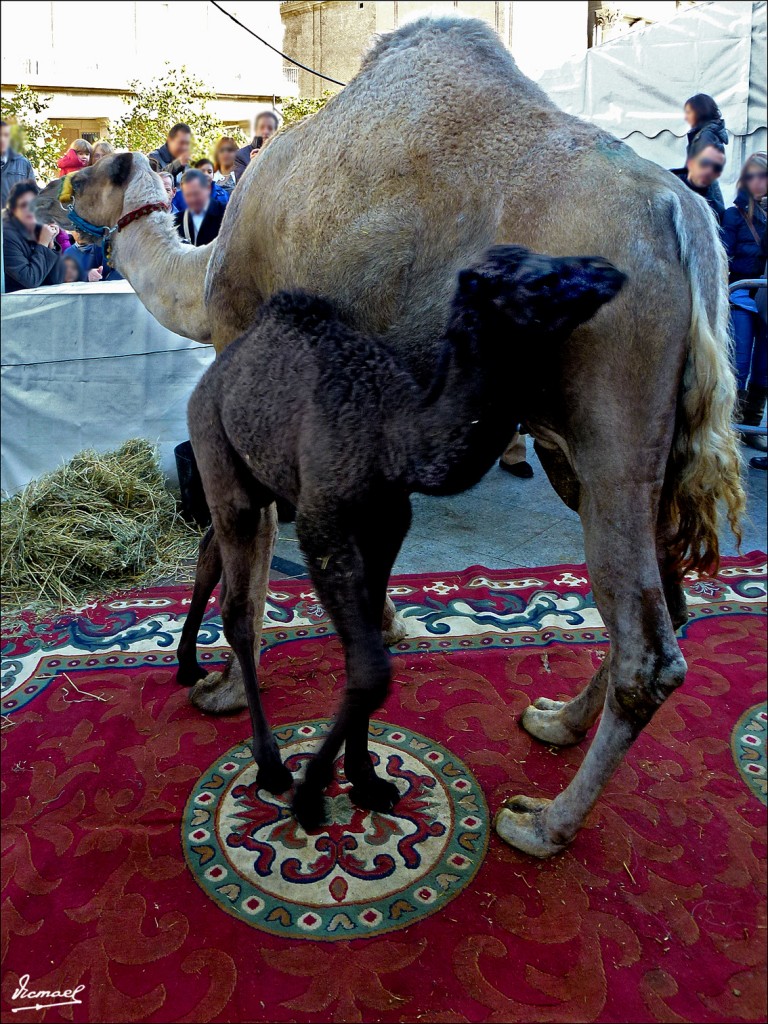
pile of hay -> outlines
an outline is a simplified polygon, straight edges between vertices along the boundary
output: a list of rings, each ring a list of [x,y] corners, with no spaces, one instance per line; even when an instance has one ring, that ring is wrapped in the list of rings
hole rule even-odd
[[[4,610],[33,607],[37,612],[81,605],[85,600],[135,586],[150,585],[174,574],[181,564],[195,555],[199,534],[178,515],[176,500],[166,488],[155,449],[145,440],[133,439],[112,452],[83,451],[59,469],[33,482],[2,503],[2,578]]]

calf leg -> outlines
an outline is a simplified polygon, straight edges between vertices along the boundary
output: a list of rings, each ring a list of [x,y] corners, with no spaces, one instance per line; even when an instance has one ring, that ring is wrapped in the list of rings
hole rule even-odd
[[[278,530],[276,509],[273,503],[262,509],[257,526],[256,542],[253,548],[253,563],[251,567],[251,591],[253,606],[254,659],[258,666],[264,613],[269,583],[270,566]],[[211,673],[194,685],[190,694],[190,700],[199,709],[210,714],[224,714],[236,712],[249,705],[239,660],[232,657],[222,672]]]
[[[183,628],[177,651],[178,665],[176,680],[181,686],[191,686],[208,674],[199,664],[197,658],[197,637],[210,597],[221,576],[222,568],[220,553],[213,529],[211,526],[200,541],[193,594],[188,612]]]
[[[384,811],[391,810],[399,796],[398,787],[376,776],[368,750],[368,724],[371,713],[383,703],[387,693],[391,673],[389,657],[383,643],[380,629],[388,579],[394,559],[407,529],[411,508],[406,499],[407,512],[401,507],[388,523],[384,532],[378,532],[375,547],[367,535],[348,533],[337,518],[331,522],[327,509],[319,518],[300,510],[297,519],[297,530],[319,598],[333,620],[345,649],[347,687],[342,706],[333,727],[316,756],[309,764],[304,781],[297,790],[293,806],[295,815],[305,829],[314,830],[325,820],[322,792],[332,778],[334,761],[345,740],[345,773],[352,784],[351,798],[361,806]]]
[[[598,732],[577,774],[563,792],[553,800],[513,797],[498,813],[495,826],[500,836],[512,845],[534,856],[545,857],[563,849],[573,838],[632,743],[663,701],[683,682],[686,666],[675,639],[656,554],[656,521],[658,501],[654,488],[627,481],[623,487],[615,480],[611,489],[601,481],[599,486],[586,489],[582,510],[587,558],[597,603],[611,636],[610,662],[593,680],[591,693],[584,696],[583,704],[592,714],[601,687],[607,684],[607,695]]]
[[[223,570],[221,607],[224,632],[239,663],[250,712],[253,734],[253,755],[259,767],[256,784],[272,793],[281,793],[292,786],[292,774],[282,763],[277,745],[265,717],[260,698],[255,655],[256,632],[254,622],[256,611],[255,607],[253,570],[261,538],[259,527],[266,510],[254,506],[246,493],[233,482],[229,488],[227,502],[210,508],[220,548]]]
[[[190,613],[182,633],[180,644],[180,674],[176,677],[181,684],[192,686],[190,700],[201,711],[211,714],[224,714],[236,712],[247,706],[247,698],[238,659],[231,659],[222,671],[207,674],[194,663],[190,672],[190,634],[194,626],[191,606]],[[260,541],[253,569],[255,657],[258,665],[262,629],[272,556],[278,533],[276,509],[271,507],[263,511],[259,526]],[[382,617],[383,642],[388,646],[399,642],[406,634],[405,624],[398,615],[391,599],[387,596]],[[185,638],[185,672],[181,674],[181,647]],[[218,581],[218,576],[211,585],[211,592]],[[199,629],[199,622],[194,629],[195,638]],[[199,615],[204,615],[205,603]]]

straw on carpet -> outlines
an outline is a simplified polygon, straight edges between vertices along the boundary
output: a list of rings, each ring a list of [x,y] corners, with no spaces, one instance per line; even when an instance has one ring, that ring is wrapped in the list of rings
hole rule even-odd
[[[181,564],[194,555],[199,534],[178,515],[176,498],[166,487],[155,448],[144,439],[133,439],[111,452],[82,451],[56,470],[32,482],[2,502],[2,586],[5,612],[31,607],[39,611],[61,609],[129,587],[152,584],[173,576]]]

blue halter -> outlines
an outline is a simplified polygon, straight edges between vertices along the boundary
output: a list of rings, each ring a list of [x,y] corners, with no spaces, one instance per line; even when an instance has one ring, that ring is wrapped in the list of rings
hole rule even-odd
[[[112,227],[100,226],[95,225],[79,216],[75,210],[74,201],[65,207],[70,221],[75,229],[98,238],[107,238],[113,234],[117,229],[117,225]]]
[[[153,212],[167,211],[169,205],[164,202],[147,203],[123,216],[111,227],[96,225],[82,218],[75,210],[72,191],[71,176],[67,175],[62,181],[58,193],[60,205],[67,211],[69,220],[75,229],[84,233],[103,240],[106,261],[111,268],[112,264],[111,260],[112,236],[134,221]]]

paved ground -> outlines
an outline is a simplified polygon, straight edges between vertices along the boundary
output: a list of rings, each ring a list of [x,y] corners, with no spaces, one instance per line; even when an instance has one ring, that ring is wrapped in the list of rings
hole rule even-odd
[[[495,467],[471,492],[448,498],[438,498],[415,495],[413,525],[394,568],[394,573],[407,573],[462,569],[475,563],[491,568],[509,568],[585,561],[579,517],[566,507],[554,493],[529,444],[529,457],[535,472],[533,480],[519,480]],[[748,468],[748,459],[756,452],[744,448],[745,481],[748,492],[748,514],[744,526],[743,552],[766,549],[766,472]],[[273,567],[276,576],[297,576],[305,573],[293,525],[282,524]],[[722,552],[728,556],[737,553],[732,535],[722,532]],[[631,558],[631,538],[628,538],[627,556]]]

